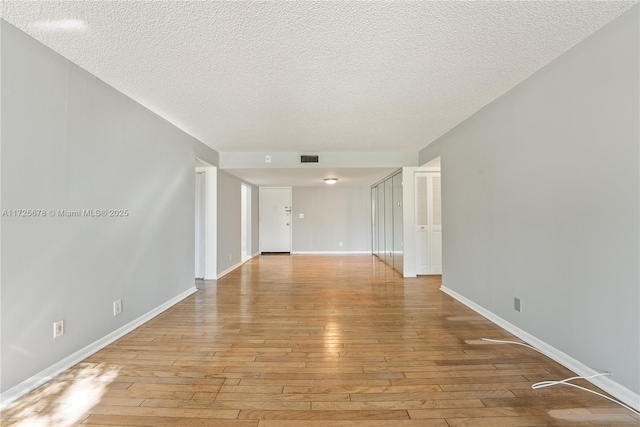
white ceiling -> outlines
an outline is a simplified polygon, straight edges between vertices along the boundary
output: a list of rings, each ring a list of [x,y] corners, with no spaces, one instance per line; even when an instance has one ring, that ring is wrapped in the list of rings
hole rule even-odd
[[[604,1],[428,2],[345,2],[81,1],[4,1],[1,12],[5,19],[158,114],[220,152],[283,151],[399,151],[416,152],[636,3]],[[57,29],[58,20],[72,20],[65,30]]]

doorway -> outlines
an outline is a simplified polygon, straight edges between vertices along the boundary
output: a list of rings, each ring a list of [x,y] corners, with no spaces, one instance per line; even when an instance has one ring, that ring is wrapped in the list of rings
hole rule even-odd
[[[209,280],[217,279],[217,168],[201,160],[196,158],[195,167],[195,260],[194,278]]]
[[[252,254],[251,239],[251,187],[245,184],[241,184],[241,261],[244,262],[251,258]]]
[[[259,191],[260,199],[259,210],[260,208],[260,251],[263,253],[291,253],[291,233],[292,191],[291,187],[261,187]]]
[[[416,275],[437,275],[442,274],[442,220],[441,197],[441,174],[439,168],[431,167],[426,170],[414,173],[416,237]]]

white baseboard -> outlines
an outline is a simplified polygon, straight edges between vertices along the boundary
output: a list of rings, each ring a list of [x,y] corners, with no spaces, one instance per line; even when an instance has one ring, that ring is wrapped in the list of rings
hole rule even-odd
[[[217,279],[219,279],[221,278],[232,271],[241,266],[245,263],[243,262],[239,262],[218,274]]]
[[[598,373],[598,372],[579,361],[505,320],[454,291],[443,286],[439,289],[489,320],[536,348],[542,353],[580,376],[590,376]],[[601,376],[587,380],[631,407],[640,410],[640,395],[634,392],[605,376]]]
[[[83,360],[137,328],[184,299],[198,291],[195,286],[173,298],[134,320],[63,359],[17,385],[7,390],[0,395],[0,408],[3,407],[27,393],[35,389]]]
[[[260,255],[260,252],[253,253],[250,257],[245,260],[235,264],[222,272],[218,274],[217,279],[221,278],[227,274],[243,265],[245,263],[257,256]]]
[[[373,254],[369,251],[292,251],[291,254],[310,255],[365,255],[363,254],[369,255]]]

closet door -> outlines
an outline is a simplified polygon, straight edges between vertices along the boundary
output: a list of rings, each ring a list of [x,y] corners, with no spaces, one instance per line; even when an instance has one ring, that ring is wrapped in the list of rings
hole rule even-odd
[[[394,263],[393,256],[393,193],[392,178],[389,178],[384,181],[384,192],[385,196],[384,207],[384,219],[385,241],[385,262],[389,265],[393,267]]]
[[[441,176],[439,172],[437,173],[429,173],[428,186],[431,195],[430,200],[430,235],[429,244],[430,254],[429,261],[431,268],[431,274],[442,274],[442,223],[441,200]]]
[[[392,187],[393,197],[392,195],[393,205],[393,268],[398,272],[403,273],[404,252],[403,243],[403,205],[402,182],[403,177],[402,173],[392,176]]]
[[[372,254],[378,254],[378,228],[377,223],[378,219],[377,208],[378,210],[377,197],[377,187],[371,187],[371,225],[372,247]]]
[[[440,183],[440,172],[416,172],[415,176],[416,238],[416,274],[442,274],[442,237]]]
[[[378,215],[378,251],[377,255],[382,261],[386,261],[385,252],[385,210],[384,199],[385,201],[384,183],[380,183],[377,187],[377,199],[378,207],[377,211]]]

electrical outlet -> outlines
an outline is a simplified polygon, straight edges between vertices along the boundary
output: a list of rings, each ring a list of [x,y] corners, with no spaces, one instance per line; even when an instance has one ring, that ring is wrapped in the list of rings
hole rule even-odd
[[[232,259],[232,255],[230,252],[229,257],[230,262]]]
[[[521,300],[520,298],[514,297],[514,310],[518,312],[521,312]]]
[[[117,299],[119,300],[114,301],[113,306],[113,315],[116,316],[122,313],[122,299]]]
[[[343,242],[339,242],[339,246],[342,247],[343,246]]]
[[[303,213],[299,213],[299,219],[304,219],[304,214]]]
[[[64,320],[61,320],[53,323],[53,338],[56,338],[64,334]]]

